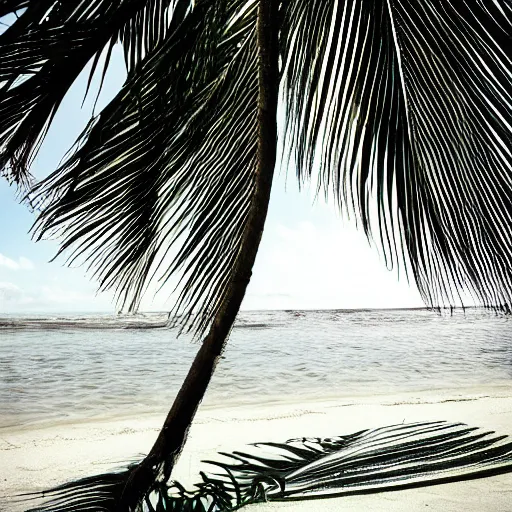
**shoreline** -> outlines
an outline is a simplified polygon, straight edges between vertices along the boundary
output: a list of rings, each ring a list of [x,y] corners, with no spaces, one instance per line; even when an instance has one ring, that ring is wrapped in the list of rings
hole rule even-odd
[[[260,410],[267,408],[273,408],[309,405],[316,406],[330,403],[345,407],[361,405],[375,402],[390,405],[425,404],[438,403],[445,401],[470,401],[490,395],[498,397],[512,397],[512,380],[507,379],[486,384],[466,385],[440,385],[434,388],[419,387],[415,389],[397,391],[391,390],[379,391],[371,388],[356,394],[350,390],[343,394],[319,392],[307,395],[292,395],[285,398],[269,396],[251,400],[230,400],[221,404],[220,400],[206,396],[205,400],[201,405],[199,411],[235,410],[243,411],[247,409]],[[116,412],[108,414],[98,412],[88,415],[84,413],[73,413],[55,418],[45,418],[17,415],[13,415],[0,417],[0,434],[11,431],[34,430],[70,425],[103,423],[135,419],[142,417],[163,417],[168,413],[167,405],[158,408],[140,409],[130,413],[126,407]],[[173,404],[169,402],[169,407]]]
[[[512,383],[452,389],[440,389],[348,397],[327,397],[313,401],[302,398],[273,403],[230,405],[206,404],[199,409],[184,450],[173,476],[187,487],[200,480],[199,470],[204,468],[201,459],[220,459],[216,452],[242,449],[249,443],[270,441],[283,442],[294,437],[327,437],[352,433],[362,429],[417,421],[440,420],[458,422],[512,436]],[[166,411],[144,415],[73,419],[45,424],[31,424],[0,428],[0,511],[3,503],[9,503],[9,511],[24,510],[8,499],[16,494],[41,490],[70,480],[111,470],[137,459],[150,448],[163,422]],[[476,512],[511,512],[512,473],[494,477],[393,492],[298,502],[281,502],[253,505],[261,510],[333,511],[343,509],[357,512],[362,510],[403,511],[416,510],[429,506],[428,510]]]

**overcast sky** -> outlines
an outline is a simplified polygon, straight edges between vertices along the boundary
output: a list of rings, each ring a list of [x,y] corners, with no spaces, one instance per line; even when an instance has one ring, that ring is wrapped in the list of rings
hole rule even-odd
[[[299,192],[293,172],[285,179],[286,169],[278,169],[272,195],[268,219],[252,279],[243,305],[243,309],[283,309],[419,307],[423,305],[414,284],[409,285],[403,275],[398,279],[397,272],[387,270],[376,248],[370,247],[363,233],[356,230],[354,223],[342,219],[333,208],[321,199],[314,202],[311,190]],[[0,312],[114,312],[116,308],[109,294],[96,294],[96,284],[87,277],[83,268],[66,268],[62,259],[49,263],[58,246],[52,241],[33,243],[28,232],[35,217],[26,208],[17,203],[14,189],[0,181]],[[90,94],[81,110],[87,75],[83,73],[63,103],[32,170],[35,177],[42,178],[54,169],[90,117],[96,94]],[[101,108],[117,91],[124,79],[125,72],[118,52],[109,70],[97,109]],[[155,298],[146,296],[142,310],[169,310],[173,303],[165,300],[169,293],[163,293]]]

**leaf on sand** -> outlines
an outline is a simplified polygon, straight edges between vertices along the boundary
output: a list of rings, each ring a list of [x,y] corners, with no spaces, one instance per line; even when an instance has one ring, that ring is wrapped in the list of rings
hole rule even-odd
[[[221,453],[227,461],[205,461],[216,468],[215,472],[201,473],[202,481],[190,492],[175,480],[161,485],[155,480],[153,489],[143,498],[144,510],[160,512],[167,511],[182,511],[217,512],[233,510],[243,505],[260,501],[287,501],[379,492],[444,483],[489,476],[512,471],[512,443],[507,436],[501,436],[459,423],[437,421],[395,425],[329,438],[302,438],[290,440],[285,443],[256,443],[249,452]],[[52,500],[28,512],[61,512],[65,510],[84,511],[100,505],[105,512],[114,511],[114,495],[119,493],[120,483],[127,473],[116,473],[81,480],[47,491]]]

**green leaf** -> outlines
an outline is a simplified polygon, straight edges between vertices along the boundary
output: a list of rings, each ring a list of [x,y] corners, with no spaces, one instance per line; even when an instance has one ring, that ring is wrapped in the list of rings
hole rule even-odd
[[[153,53],[147,55],[129,76],[123,89],[85,131],[74,154],[54,173],[34,188],[34,200],[44,206],[36,227],[40,236],[58,234],[63,240],[61,252],[71,250],[70,263],[82,255],[103,289],[115,289],[121,306],[135,311],[151,277],[165,282],[173,275],[180,275],[174,318],[183,325],[202,333],[220,307],[238,251],[252,195],[256,157],[257,60],[255,34],[256,2],[203,0],[195,8]]]
[[[24,2],[10,1],[0,5],[0,14],[14,12],[21,8],[26,8],[17,21],[0,35],[0,172],[19,184],[26,185],[29,179],[29,167],[63,98],[87,63],[93,58],[93,74],[103,49],[108,48],[104,69],[108,66],[112,46],[121,36],[126,45],[137,45],[137,52],[152,50],[161,40],[159,34],[165,33],[171,21],[170,3],[178,4],[181,16],[181,2],[158,2],[159,10],[153,19],[147,12],[148,6],[144,0],[126,0],[115,2],[108,0],[75,1],[29,0]]]
[[[512,8],[509,1],[440,2],[432,0],[326,1],[292,0],[285,5],[282,35],[283,61],[286,66],[283,83],[287,112],[286,137],[289,161],[295,163],[301,183],[313,176],[327,194],[332,190],[340,203],[356,211],[369,238],[376,231],[389,267],[409,258],[416,283],[428,306],[455,304],[469,293],[480,304],[508,309],[512,299],[512,107]]]

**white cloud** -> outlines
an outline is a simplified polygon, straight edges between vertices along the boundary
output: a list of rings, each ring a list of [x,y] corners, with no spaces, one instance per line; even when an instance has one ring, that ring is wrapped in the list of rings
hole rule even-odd
[[[8,258],[0,253],[0,267],[5,267],[13,270],[17,270],[19,266],[17,262],[9,258]]]
[[[29,260],[28,258],[21,256],[18,261],[19,265],[19,268],[25,270],[32,270],[34,269],[34,265],[31,260]]]
[[[46,304],[59,305],[65,306],[66,305],[74,305],[78,310],[82,304],[87,303],[94,299],[93,294],[82,291],[67,289],[57,285],[51,286],[42,286],[38,293],[40,301]]]
[[[0,304],[7,302],[16,302],[20,300],[23,296],[23,291],[16,285],[12,283],[8,282],[0,282]]]
[[[93,292],[86,289],[80,290],[59,286],[58,284],[52,285],[32,286],[22,287],[10,282],[0,282],[0,311],[17,313],[33,311],[45,312],[88,311],[92,311],[113,310],[107,297],[96,297]]]
[[[34,265],[31,260],[25,257],[19,257],[17,261],[7,257],[0,253],[0,267],[4,267],[13,270],[30,270],[34,269]]]

